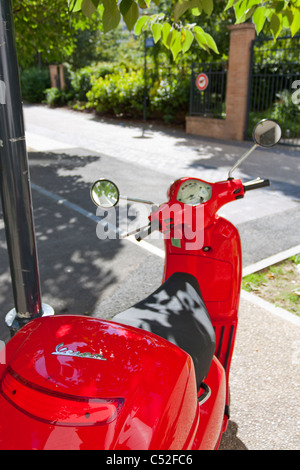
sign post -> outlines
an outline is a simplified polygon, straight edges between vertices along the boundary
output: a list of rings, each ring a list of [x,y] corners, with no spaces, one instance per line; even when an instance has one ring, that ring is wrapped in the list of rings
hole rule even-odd
[[[145,42],[144,47],[144,105],[143,118],[145,122],[147,118],[146,116],[147,98],[147,49],[154,46],[154,41],[152,37],[147,37],[147,33],[145,31],[144,38]]]

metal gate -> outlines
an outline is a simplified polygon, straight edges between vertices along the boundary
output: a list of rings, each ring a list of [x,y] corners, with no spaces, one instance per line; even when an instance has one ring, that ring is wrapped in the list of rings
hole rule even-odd
[[[218,118],[225,118],[226,76],[227,78],[227,63],[223,62],[213,62],[211,63],[203,63],[192,66],[191,79],[190,102],[190,116],[194,115]]]
[[[292,145],[300,145],[300,63],[299,59],[300,53],[300,35],[293,38],[286,37],[278,38],[275,43],[273,39],[267,38],[254,40],[252,46],[250,75],[248,97],[246,139],[250,137],[255,123],[264,118],[272,119],[278,122],[282,129],[282,136],[281,143]]]

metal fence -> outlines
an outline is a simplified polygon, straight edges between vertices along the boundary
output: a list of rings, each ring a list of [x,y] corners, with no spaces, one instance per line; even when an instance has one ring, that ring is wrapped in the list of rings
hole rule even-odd
[[[223,62],[213,62],[211,63],[193,64],[191,74],[190,107],[190,115],[195,115],[218,118],[226,118],[225,110],[227,67],[227,63]]]
[[[273,39],[267,38],[254,40],[252,46],[250,76],[248,99],[248,120],[245,138],[249,138],[251,134],[254,124],[261,119],[268,118],[276,120],[280,125],[282,129],[282,138],[281,142],[290,145],[300,145],[300,63],[299,59],[300,53],[300,35],[293,38],[286,37],[278,38],[275,43]]]

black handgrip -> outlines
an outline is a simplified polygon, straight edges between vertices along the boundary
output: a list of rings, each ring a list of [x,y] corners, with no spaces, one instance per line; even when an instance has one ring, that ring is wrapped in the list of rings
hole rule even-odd
[[[139,231],[135,236],[136,240],[139,241],[143,240],[145,238],[151,233],[152,229],[151,223],[149,223],[149,225],[145,228]]]
[[[250,181],[246,183],[243,185],[244,189],[244,192],[251,190],[258,189],[263,187],[270,186],[270,182],[268,179],[264,179],[258,178],[256,180]]]

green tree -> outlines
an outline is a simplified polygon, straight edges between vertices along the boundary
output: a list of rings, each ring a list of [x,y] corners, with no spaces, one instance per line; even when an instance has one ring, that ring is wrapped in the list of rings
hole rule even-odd
[[[195,17],[211,15],[214,9],[214,0],[175,0],[169,3],[169,12],[162,11],[166,5],[166,0],[68,0],[69,10],[75,12],[82,11],[86,16],[91,17],[98,10],[101,14],[104,32],[107,32],[116,28],[122,19],[130,31],[134,30],[135,34],[139,35],[145,31],[151,31],[156,42],[161,41],[171,52],[175,60],[179,53],[184,53],[188,51],[195,40],[201,48],[207,52],[213,51],[218,53],[216,43],[212,35],[196,22],[185,21],[185,16],[189,11]],[[288,29],[293,37],[300,28],[300,0],[228,0],[224,10],[233,9],[236,23],[242,23],[251,19],[255,23],[258,34],[264,28],[271,31],[275,39],[283,30]],[[158,13],[153,10],[153,6],[159,9]],[[143,9],[146,15],[139,16]]]
[[[61,63],[77,49],[79,44],[85,40],[84,51],[87,55],[91,53],[91,43],[95,41],[89,41],[88,35],[92,37],[101,26],[99,23],[100,18],[99,14],[93,16],[92,21],[83,14],[75,15],[70,15],[70,11],[66,0],[24,0],[13,0],[13,8],[19,64],[24,68],[41,62],[46,64],[53,63]]]

